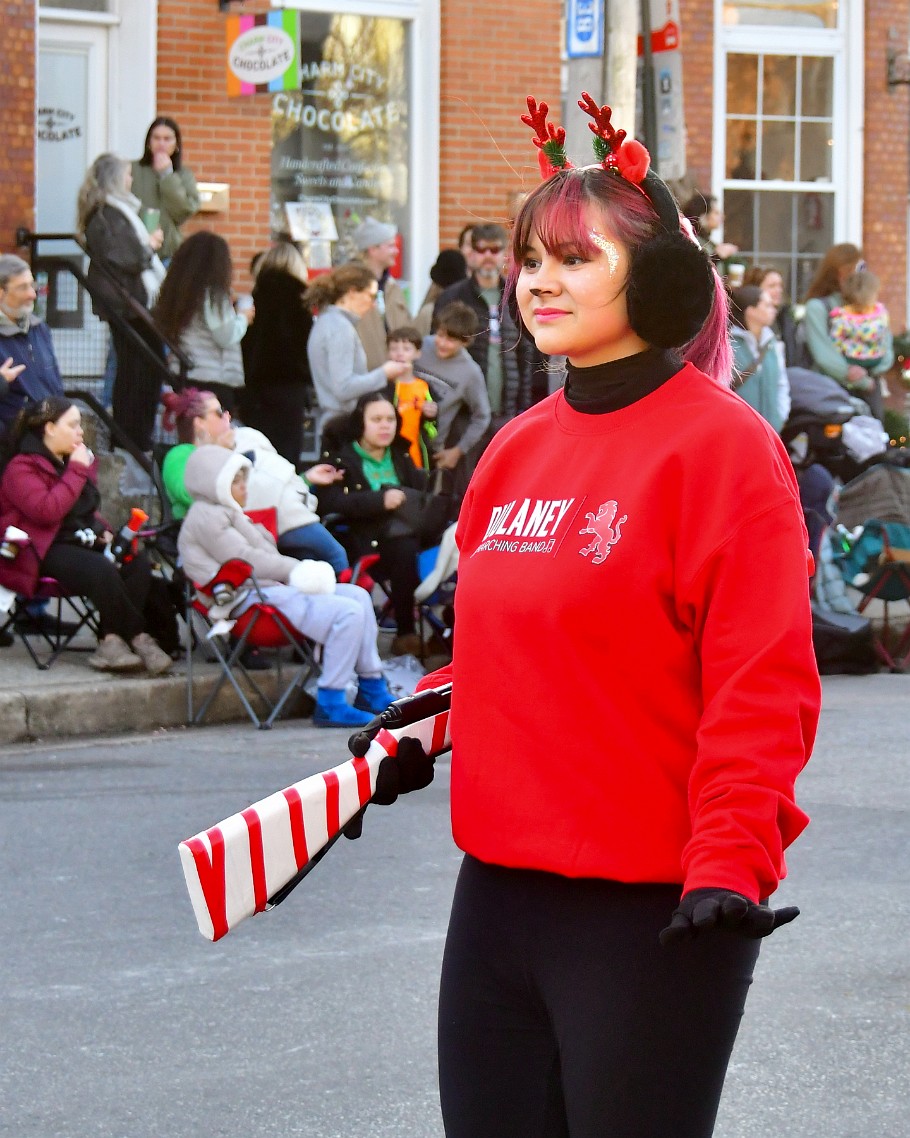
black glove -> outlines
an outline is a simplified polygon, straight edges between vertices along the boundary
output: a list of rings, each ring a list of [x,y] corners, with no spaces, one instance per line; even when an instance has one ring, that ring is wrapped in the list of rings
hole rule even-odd
[[[665,947],[692,939],[701,931],[716,928],[728,929],[750,939],[758,939],[768,936],[778,927],[794,920],[800,913],[798,907],[788,907],[776,910],[754,903],[742,894],[722,888],[700,888],[685,892],[672,916],[670,924],[659,933],[660,944]]]
[[[397,753],[382,760],[377,774],[376,789],[371,801],[380,805],[391,805],[396,801],[399,795],[424,788],[433,780],[435,771],[435,758],[427,755],[418,739],[404,737],[398,740]]]
[[[376,788],[370,802],[380,805],[392,805],[399,795],[424,788],[433,780],[435,772],[435,757],[428,756],[417,739],[405,737],[399,740],[397,754],[382,759],[377,773]],[[362,833],[364,807],[343,829],[344,837],[355,841]],[[348,742],[353,750],[356,740],[359,747],[359,737],[355,736]],[[367,737],[363,750],[367,749],[370,741]],[[364,731],[368,731],[371,725],[367,725]]]

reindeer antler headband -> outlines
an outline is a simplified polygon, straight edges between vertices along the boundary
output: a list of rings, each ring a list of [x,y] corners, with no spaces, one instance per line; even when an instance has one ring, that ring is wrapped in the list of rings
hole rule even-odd
[[[582,169],[599,166],[606,171],[620,176],[638,188],[652,203],[664,227],[670,232],[678,232],[680,223],[678,208],[666,185],[650,168],[650,155],[646,148],[635,139],[628,139],[626,130],[614,128],[611,122],[612,110],[608,105],[599,106],[588,92],[583,92],[577,106],[593,120],[587,125],[594,135],[593,148],[598,162]],[[548,121],[549,108],[546,102],[538,103],[533,96],[527,96],[528,113],[520,119],[535,132],[532,142],[538,150],[538,160],[542,177],[547,180],[560,170],[575,168],[568,158],[565,149],[566,130]]]

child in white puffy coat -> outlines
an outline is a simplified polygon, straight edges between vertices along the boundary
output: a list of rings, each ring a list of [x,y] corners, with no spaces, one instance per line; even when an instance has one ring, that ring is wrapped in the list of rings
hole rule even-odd
[[[377,647],[377,627],[371,599],[365,590],[353,585],[337,584],[331,566],[321,561],[299,561],[279,553],[270,534],[245,516],[246,486],[251,464],[245,456],[214,445],[199,446],[186,462],[185,483],[194,500],[179,532],[178,543],[184,569],[191,580],[200,585],[210,581],[225,562],[236,557],[249,562],[267,601],[275,606],[302,635],[324,646],[314,723],[321,726],[348,727],[365,725],[375,714],[385,709],[393,698],[383,677]],[[353,707],[347,702],[345,688],[352,674],[358,676],[358,693]],[[256,598],[250,595],[231,615],[239,616]]]

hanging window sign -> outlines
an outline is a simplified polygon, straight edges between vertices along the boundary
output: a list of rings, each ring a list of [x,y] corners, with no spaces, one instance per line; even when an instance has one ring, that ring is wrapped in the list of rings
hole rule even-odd
[[[352,231],[366,215],[397,225],[407,261],[408,223],[409,100],[407,77],[410,24],[404,20],[335,13],[306,12],[299,31],[299,82],[296,90],[277,90],[272,96],[272,231],[306,242],[310,268],[326,268],[356,256],[349,237]]]
[[[261,15],[229,15],[226,20],[226,47],[227,89],[229,95],[247,95],[263,92],[297,88],[299,84],[298,58],[300,13],[295,10],[275,10]]]

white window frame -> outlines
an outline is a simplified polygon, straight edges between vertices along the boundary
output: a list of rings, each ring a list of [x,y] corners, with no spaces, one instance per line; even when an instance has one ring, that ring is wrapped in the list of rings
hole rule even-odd
[[[408,177],[408,205],[411,248],[405,255],[404,277],[410,282],[413,305],[418,303],[429,280],[429,272],[439,250],[439,154],[440,87],[439,82],[441,41],[440,20],[440,0],[269,0],[272,7],[314,12],[342,13],[376,18],[385,17],[405,20],[411,23],[409,84],[410,92],[410,153]]]
[[[839,23],[836,29],[814,29],[791,26],[740,25],[729,27],[723,25],[723,0],[715,0],[714,71],[712,160],[712,190],[722,202],[726,185],[726,96],[727,56],[732,54],[803,55],[827,55],[833,59],[833,145],[831,185],[834,199],[833,243],[851,241],[861,247],[863,226],[864,0],[852,0],[839,6]],[[817,182],[736,182],[736,188],[766,189],[775,185],[784,185],[797,192],[818,191]]]

